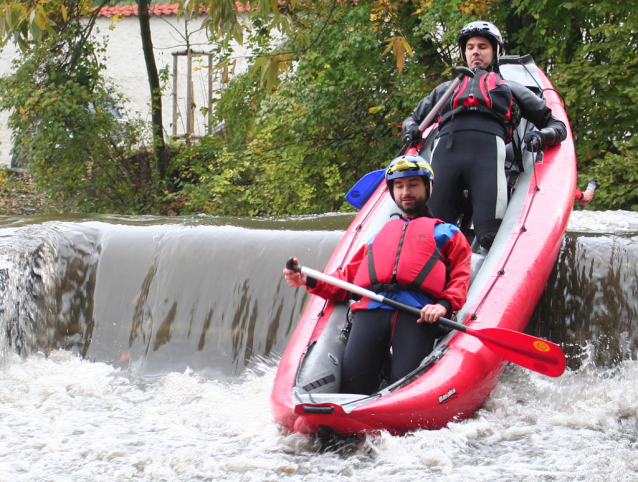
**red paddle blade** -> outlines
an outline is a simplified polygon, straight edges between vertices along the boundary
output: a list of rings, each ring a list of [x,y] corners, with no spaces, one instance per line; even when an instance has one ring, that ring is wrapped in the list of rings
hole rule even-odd
[[[558,377],[564,373],[566,365],[565,354],[559,346],[551,342],[520,332],[499,328],[491,328],[475,329],[469,328],[465,332],[478,338],[491,350],[503,358],[513,363],[551,377]]]

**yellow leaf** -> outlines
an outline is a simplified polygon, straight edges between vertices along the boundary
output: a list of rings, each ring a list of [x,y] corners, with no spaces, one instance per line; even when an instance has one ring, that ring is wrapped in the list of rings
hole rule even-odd
[[[382,106],[375,106],[377,107],[372,107],[368,109],[368,113],[373,114],[375,114],[379,112],[382,108]]]
[[[394,52],[396,59],[396,63],[399,74],[401,74],[404,66],[405,60],[405,48],[403,42],[399,41],[394,43],[395,45]]]
[[[387,47],[382,54],[382,56],[385,56],[388,52],[394,48],[394,45],[397,39],[397,37],[391,37],[393,38],[386,39],[385,42],[388,42],[388,46]]]
[[[229,73],[228,64],[226,61],[223,70],[222,68],[221,82],[224,83],[228,83],[229,77]]]
[[[404,37],[400,39],[402,43],[405,51],[411,56],[413,56],[413,50],[410,44],[406,38]]]
[[[262,77],[262,82],[265,77],[267,87],[272,88],[276,83],[278,78],[279,72],[279,58],[274,55],[266,65]]]
[[[45,30],[47,25],[47,18],[45,13],[43,7],[39,7],[37,11],[37,16],[36,20],[40,29]]]

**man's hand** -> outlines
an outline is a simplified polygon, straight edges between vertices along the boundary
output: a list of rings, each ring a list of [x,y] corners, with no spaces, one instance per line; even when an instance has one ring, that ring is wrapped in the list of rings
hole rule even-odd
[[[289,285],[294,288],[306,285],[307,280],[307,276],[305,274],[285,268],[283,270],[283,274],[286,281]],[[294,263],[298,265],[298,260],[294,257]]]
[[[543,137],[541,133],[537,131],[531,131],[526,133],[523,141],[526,146],[527,150],[531,152],[537,152],[542,149],[543,145],[544,145],[544,141]]]
[[[428,304],[421,309],[421,318],[416,322],[421,323],[425,322],[430,323],[434,323],[441,317],[446,315],[447,309],[443,305],[439,304]]]
[[[406,131],[403,135],[402,140],[404,146],[412,147],[417,145],[422,139],[422,134],[417,125],[411,125]]]
[[[584,206],[586,206],[593,200],[594,196],[594,192],[592,191],[585,191],[584,190],[582,199],[580,200],[580,204]]]

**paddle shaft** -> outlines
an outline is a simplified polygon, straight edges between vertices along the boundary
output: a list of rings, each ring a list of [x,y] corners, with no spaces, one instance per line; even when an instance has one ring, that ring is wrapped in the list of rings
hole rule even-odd
[[[565,368],[565,359],[564,354],[558,346],[548,341],[519,332],[501,328],[471,328],[443,317],[439,317],[438,323],[477,338],[489,348],[507,360],[532,370],[552,376],[560,376]],[[304,266],[297,265],[291,257],[286,264],[286,268],[368,298],[404,311],[411,313],[420,318],[422,313],[420,309],[385,297],[377,293]]]
[[[419,126],[419,129],[422,133],[431,124],[445,103],[454,93],[456,89],[465,77],[474,78],[474,73],[469,68],[463,67],[455,67],[455,70],[460,73],[452,82],[443,95],[426,116]],[[410,146],[404,144],[397,157],[401,156]]]
[[[385,297],[379,294],[361,287],[307,267],[296,264],[290,258],[286,264],[287,268],[305,275],[328,283],[357,294],[404,311],[411,313],[420,318],[421,314],[421,310],[417,308]],[[468,328],[464,325],[442,317],[437,320],[441,324],[462,332],[467,332]]]
[[[469,68],[463,67],[455,67],[455,70],[460,73],[454,80],[443,95],[426,116],[419,126],[420,131],[422,132],[430,125],[445,103],[453,94],[459,84],[463,81],[464,77],[474,78],[474,73]]]

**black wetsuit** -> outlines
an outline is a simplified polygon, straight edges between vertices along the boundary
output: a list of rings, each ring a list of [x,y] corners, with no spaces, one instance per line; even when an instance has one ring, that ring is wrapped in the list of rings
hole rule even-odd
[[[398,310],[376,309],[372,310],[358,310],[354,319],[342,366],[341,393],[373,394],[379,387],[381,370],[388,360],[390,346],[397,346],[401,348],[393,353],[391,362],[390,383],[395,382],[419,366],[422,360],[432,351],[437,334],[437,325],[433,323],[416,323],[416,315]]]
[[[432,165],[435,177],[433,192],[429,204],[435,216],[449,223],[457,222],[459,200],[464,190],[469,191],[473,214],[474,231],[484,247],[489,248],[503,217],[507,204],[507,190],[504,166],[505,158],[505,143],[508,136],[508,126],[496,117],[482,112],[467,111],[448,118],[442,123],[432,154]],[[515,82],[507,81],[512,93],[515,105],[514,110],[520,111],[521,116],[533,123],[543,136],[545,145],[557,144],[566,138],[566,128],[563,122],[554,117],[544,101],[524,86]],[[449,82],[440,85],[427,97],[422,100],[414,111],[403,123],[403,132],[420,124],[448,88]],[[442,110],[441,115],[450,110],[449,101]]]

